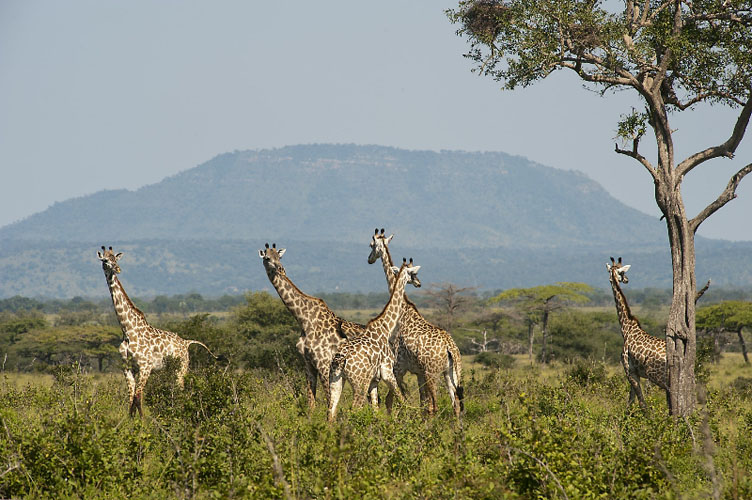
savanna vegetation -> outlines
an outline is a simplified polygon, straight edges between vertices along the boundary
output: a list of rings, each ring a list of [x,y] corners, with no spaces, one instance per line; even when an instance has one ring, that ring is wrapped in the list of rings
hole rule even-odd
[[[411,378],[407,405],[397,407],[393,416],[370,410],[350,411],[347,398],[337,423],[328,426],[323,396],[315,410],[308,411],[300,357],[294,347],[299,327],[277,297],[257,291],[235,299],[239,305],[187,313],[174,297],[161,302],[178,304],[167,312],[147,314],[153,323],[207,343],[224,358],[218,363],[200,349],[192,350],[192,366],[183,392],[174,385],[174,363],[152,374],[145,393],[145,418],[127,417],[127,393],[116,350],[122,335],[111,311],[87,300],[62,301],[55,312],[44,312],[50,304],[0,312],[0,399],[0,497],[29,497],[365,498],[747,498],[752,496],[752,372],[744,362],[738,341],[717,342],[715,330],[700,334],[697,374],[701,383],[701,408],[687,419],[669,418],[664,394],[652,386],[648,391],[648,412],[625,408],[629,389],[618,361],[622,341],[615,311],[605,291],[582,292],[591,300],[561,304],[547,318],[546,364],[542,362],[541,325],[534,325],[532,358],[529,352],[529,302],[491,302],[500,292],[479,293],[454,287],[463,298],[452,312],[453,334],[464,355],[465,414],[460,422],[454,420],[445,390],[440,393],[440,415],[427,420],[418,406],[417,387]],[[646,330],[661,336],[671,293],[635,291],[632,305]],[[349,317],[373,315],[367,297],[343,297],[338,311]],[[426,314],[437,323],[448,318],[439,301],[419,294]],[[709,290],[699,311],[718,307]],[[727,325],[736,340],[736,323]],[[370,307],[353,309],[361,301]],[[139,302],[148,310],[152,301]]]

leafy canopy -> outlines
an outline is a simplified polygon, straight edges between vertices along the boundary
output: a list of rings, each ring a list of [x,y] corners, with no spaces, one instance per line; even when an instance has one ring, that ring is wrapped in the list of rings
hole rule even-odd
[[[447,10],[449,18],[460,26],[457,33],[468,38],[471,46],[466,56],[478,64],[474,70],[503,83],[504,88],[526,87],[560,69],[569,69],[601,93],[631,87],[643,97],[649,110],[682,111],[700,102],[717,103],[734,106],[743,105],[749,100],[752,76],[752,7],[749,1],[702,0],[690,2],[678,0],[652,1],[625,0],[623,9],[615,10],[612,2],[567,0],[472,0],[460,2],[458,10]],[[634,109],[619,120],[617,135],[625,142],[634,141],[633,156],[636,156],[637,144],[647,128],[665,120]],[[659,128],[670,130],[664,122]]]
[[[659,76],[665,76],[663,91],[668,105],[680,110],[703,99],[741,104],[746,98],[752,78],[752,7],[748,1],[703,0],[690,2],[665,1],[639,2],[627,0],[623,10],[608,9],[609,2],[568,0],[473,0],[460,2],[458,9],[446,11],[451,20],[461,25],[457,33],[470,39],[471,50],[465,55],[478,63],[477,71],[503,82],[506,89],[529,85],[559,69],[572,69],[582,78],[604,91],[615,86],[637,86]]]
[[[752,327],[752,303],[741,301],[726,301],[720,303],[698,308],[696,315],[696,324],[698,328],[705,329],[720,329],[734,331],[738,331],[745,327]]]
[[[567,282],[559,282],[549,285],[543,285],[530,288],[516,288],[505,290],[498,295],[490,299],[490,302],[500,302],[505,301],[521,303],[528,309],[546,309],[551,310],[554,305],[562,305],[566,303],[583,303],[587,302],[591,299],[587,294],[593,292],[593,288],[585,283]]]

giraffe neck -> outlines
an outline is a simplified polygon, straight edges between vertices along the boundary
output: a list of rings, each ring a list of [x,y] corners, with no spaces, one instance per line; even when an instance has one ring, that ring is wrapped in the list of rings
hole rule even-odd
[[[386,278],[388,286],[390,293],[394,288],[397,277],[392,270],[393,262],[387,246],[384,244],[384,252],[381,253],[381,257],[382,265]]]
[[[407,270],[403,264],[401,271],[395,278],[395,285],[391,292],[390,298],[381,313],[375,318],[370,321],[367,326],[367,330],[375,331],[379,337],[391,343],[393,341],[397,331],[397,325],[400,317],[404,302],[404,292],[407,280]]]
[[[632,314],[625,297],[618,283],[618,279],[613,271],[610,272],[610,281],[615,302],[619,321],[621,326],[622,334],[625,340],[635,325],[639,326],[636,320]]]
[[[147,326],[148,324],[144,315],[133,303],[128,296],[116,275],[113,273],[110,275],[106,275],[111,296],[117,317],[124,335],[128,338],[129,341],[134,341],[137,334],[137,327]]]
[[[313,298],[305,294],[283,273],[278,272],[272,273],[267,272],[268,276],[272,284],[285,305],[301,323],[306,322],[310,319],[304,315],[303,301],[308,301]]]

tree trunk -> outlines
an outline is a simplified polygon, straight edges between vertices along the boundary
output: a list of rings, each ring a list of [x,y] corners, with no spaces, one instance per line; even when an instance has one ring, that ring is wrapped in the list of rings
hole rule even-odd
[[[718,364],[720,361],[721,355],[720,338],[724,330],[722,329],[712,329],[713,341],[713,360],[712,358],[713,363]]]
[[[548,312],[547,310],[543,312],[542,323],[542,348],[541,352],[542,362],[544,365],[547,361],[547,336],[548,338],[547,332]]]
[[[528,329],[529,351],[529,359],[532,364],[533,361],[533,353],[534,331],[534,324],[531,320],[528,323]]]
[[[749,364],[749,362],[746,345],[744,339],[742,335],[742,331],[743,327],[740,327],[737,332],[743,356],[746,364]]]
[[[659,203],[665,214],[672,257],[673,277],[673,296],[666,331],[668,386],[667,400],[670,414],[675,417],[686,417],[694,411],[696,401],[694,368],[696,355],[695,305],[696,290],[694,233],[688,222],[677,182],[675,189],[665,200],[666,204]]]

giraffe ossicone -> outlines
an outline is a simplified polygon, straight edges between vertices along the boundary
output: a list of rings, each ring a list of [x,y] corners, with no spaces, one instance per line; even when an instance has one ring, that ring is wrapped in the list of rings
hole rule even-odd
[[[122,330],[124,339],[118,348],[124,363],[124,372],[129,391],[130,415],[134,415],[136,411],[143,417],[142,401],[143,391],[151,371],[162,368],[165,357],[172,356],[178,359],[180,363],[177,375],[177,382],[182,389],[184,383],[184,379],[189,367],[188,347],[194,343],[203,347],[216,359],[217,357],[201,341],[184,339],[175,333],[155,328],[148,323],[144,315],[133,303],[125,291],[117,276],[121,271],[118,261],[124,256],[122,252],[114,253],[111,245],[108,250],[101,246],[102,251],[97,251],[97,256],[101,262],[118,320]],[[131,369],[131,361],[138,366],[138,379],[135,378]]]

